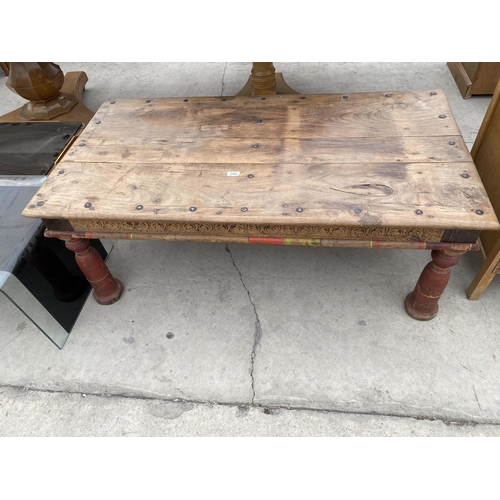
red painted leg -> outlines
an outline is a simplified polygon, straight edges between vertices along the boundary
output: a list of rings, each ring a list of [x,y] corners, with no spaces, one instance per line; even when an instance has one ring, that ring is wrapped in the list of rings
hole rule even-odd
[[[117,301],[120,297],[123,290],[123,286],[121,282],[113,277],[103,260],[97,251],[89,245],[90,241],[87,239],[69,239],[65,244],[68,249],[74,252],[76,261],[79,267],[93,288],[93,294],[96,301],[102,305],[110,305]]]
[[[430,320],[435,317],[438,311],[438,301],[445,289],[451,275],[450,268],[458,263],[463,252],[455,251],[435,250],[431,252],[432,260],[424,269],[413,292],[408,295],[405,300],[405,307],[407,312],[412,318],[423,321]]]

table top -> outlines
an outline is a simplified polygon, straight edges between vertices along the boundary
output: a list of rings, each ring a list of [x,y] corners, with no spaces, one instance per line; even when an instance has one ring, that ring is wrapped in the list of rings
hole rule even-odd
[[[75,221],[122,221],[132,224],[169,222],[173,223],[270,224],[471,230],[500,229],[499,224],[443,91],[438,89],[427,91],[314,95],[294,95],[141,99],[118,99],[105,102],[23,212],[26,217]]]

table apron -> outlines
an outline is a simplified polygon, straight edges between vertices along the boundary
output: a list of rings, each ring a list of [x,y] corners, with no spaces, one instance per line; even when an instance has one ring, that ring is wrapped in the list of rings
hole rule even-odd
[[[44,234],[48,238],[71,239],[116,239],[139,240],[157,240],[166,241],[227,243],[254,244],[291,245],[323,247],[340,247],[349,248],[398,249],[433,250],[466,251],[478,251],[481,247],[476,243],[444,242],[398,241],[354,240],[346,240],[311,238],[298,238],[235,236],[223,236],[151,233],[131,233],[102,231],[94,232],[64,231],[46,230]]]

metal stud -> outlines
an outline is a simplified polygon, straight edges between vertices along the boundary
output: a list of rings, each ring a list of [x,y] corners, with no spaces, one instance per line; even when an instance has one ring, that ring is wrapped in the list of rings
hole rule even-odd
[[[257,123],[261,123],[264,121],[261,119],[257,119],[256,121]]]
[[[248,210],[248,208],[246,207],[242,207],[241,210],[243,212],[247,212]]]
[[[418,215],[422,215],[423,213],[423,211],[419,209],[415,210],[415,213]]]
[[[248,178],[252,178],[255,176],[252,174],[248,174],[247,176]]]
[[[45,204],[43,203],[45,202],[41,201],[37,203],[37,206],[42,206]]]
[[[437,92],[433,91],[434,92],[430,92],[430,95],[435,96],[433,95],[437,95]]]
[[[388,98],[392,97],[392,94],[388,93],[390,94],[385,94],[385,97]]]
[[[446,116],[445,114],[441,114],[440,116],[439,114],[439,118],[443,119],[447,117]]]
[[[345,95],[344,94],[343,99],[348,99],[348,97],[349,96]]]
[[[97,120],[93,123],[97,124],[101,124],[101,121],[99,120]]]
[[[198,209],[195,207],[191,207],[190,206],[189,211],[194,212]]]
[[[456,144],[455,141],[449,141],[448,144],[451,145],[455,145]]]
[[[258,144],[254,144],[253,146],[252,144],[252,148],[259,148],[259,145]]]
[[[361,213],[361,209],[357,208],[354,210],[355,214],[359,215]]]
[[[136,210],[142,210],[143,208],[143,206],[142,205],[138,205],[137,207],[136,205]]]
[[[469,174],[465,173],[464,173],[460,175],[464,178],[469,178],[470,176]]]
[[[87,208],[88,208],[92,207],[92,203],[88,202],[86,203],[85,203],[84,207]]]
[[[475,210],[475,213],[478,215],[482,215],[485,213],[481,210]]]
[[[300,207],[299,206],[296,210],[296,212],[301,213],[305,210],[304,209]]]
[[[183,102],[188,102],[188,99],[184,99]]]
[[[116,101],[112,100],[111,102],[110,100],[110,104],[115,104]]]
[[[58,175],[61,175],[65,173],[65,171],[64,170],[60,170],[59,172],[58,170]]]
[[[149,100],[144,101],[147,103],[150,103],[152,101],[148,99]]]

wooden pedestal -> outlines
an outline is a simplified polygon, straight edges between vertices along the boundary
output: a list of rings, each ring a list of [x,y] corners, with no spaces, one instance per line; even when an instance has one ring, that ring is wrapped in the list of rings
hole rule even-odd
[[[53,63],[25,63],[11,62],[9,66],[9,75],[6,84],[11,90],[30,101],[23,106],[0,117],[0,122],[48,121],[69,122],[80,122],[84,128],[95,114],[82,103],[82,95],[88,79],[84,72],[68,72],[64,76],[59,66]]]

